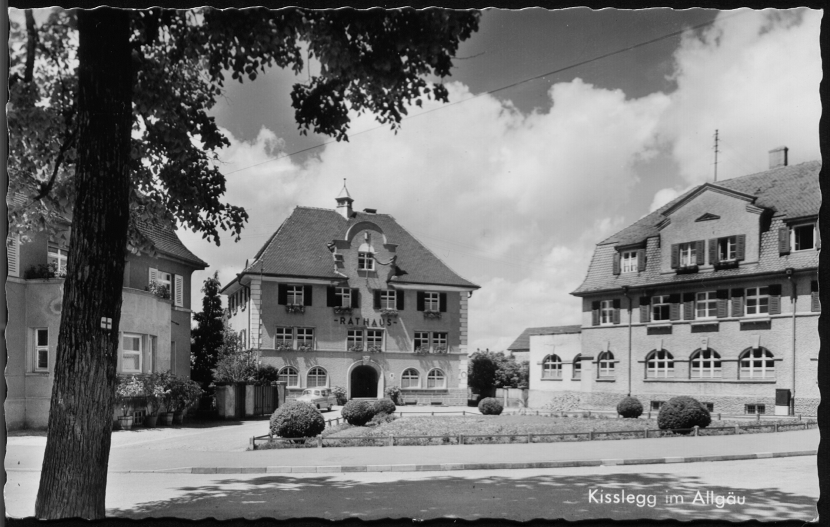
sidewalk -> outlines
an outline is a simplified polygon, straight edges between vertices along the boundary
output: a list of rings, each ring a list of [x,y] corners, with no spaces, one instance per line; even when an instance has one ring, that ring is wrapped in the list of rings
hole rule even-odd
[[[144,440],[131,440],[128,432],[114,433],[109,466],[110,473],[162,472],[204,474],[273,473],[378,472],[517,469],[676,463],[815,455],[820,437],[818,429],[788,432],[721,436],[640,439],[528,444],[313,448],[247,451],[210,449],[213,442],[231,433],[239,441],[256,434],[250,431],[267,428],[267,421],[249,421],[226,427],[198,429],[172,429],[161,436]],[[7,471],[39,471],[42,464],[45,437],[9,437],[5,462]]]

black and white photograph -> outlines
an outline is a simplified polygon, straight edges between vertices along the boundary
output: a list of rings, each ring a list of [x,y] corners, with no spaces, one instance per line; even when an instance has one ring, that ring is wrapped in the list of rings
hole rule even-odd
[[[146,519],[483,520],[634,520],[819,521],[819,394],[830,382],[820,350],[820,142],[822,9],[370,8],[23,8],[8,7],[5,377],[5,520],[29,519]]]

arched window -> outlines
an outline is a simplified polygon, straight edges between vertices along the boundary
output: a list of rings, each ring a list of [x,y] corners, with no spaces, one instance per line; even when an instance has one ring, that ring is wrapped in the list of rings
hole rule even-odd
[[[413,368],[409,368],[404,371],[401,377],[401,388],[420,388],[420,379],[418,370]]]
[[[599,354],[598,359],[598,374],[599,378],[611,378],[615,377],[615,363],[613,353],[606,351]]]
[[[327,386],[327,373],[322,367],[316,366],[310,369],[307,376],[307,388],[322,387]]]
[[[542,379],[562,379],[562,361],[556,354],[546,356],[543,362]]]
[[[740,356],[740,378],[771,379],[775,378],[775,366],[772,353],[765,348],[748,349]]]
[[[278,380],[286,383],[286,387],[299,387],[299,378],[297,369],[291,366],[286,366],[279,371],[278,376]]]
[[[698,350],[693,353],[691,357],[691,378],[720,378],[722,374],[720,355],[714,350],[708,349],[706,350]]]
[[[646,358],[647,371],[646,378],[665,378],[674,377],[674,365],[673,356],[667,351],[662,349],[653,351]]]
[[[441,389],[446,387],[446,377],[443,371],[439,369],[433,369],[428,373],[427,380],[427,388],[432,389]]]
[[[573,369],[572,378],[574,380],[581,380],[581,354],[577,354],[573,359],[572,368]]]

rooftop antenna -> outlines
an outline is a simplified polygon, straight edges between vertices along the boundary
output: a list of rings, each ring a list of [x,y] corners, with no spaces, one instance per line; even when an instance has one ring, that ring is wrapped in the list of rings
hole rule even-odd
[[[717,182],[717,174],[718,157],[719,149],[718,151],[719,132],[717,128],[714,135],[715,142],[714,149],[714,182]]]

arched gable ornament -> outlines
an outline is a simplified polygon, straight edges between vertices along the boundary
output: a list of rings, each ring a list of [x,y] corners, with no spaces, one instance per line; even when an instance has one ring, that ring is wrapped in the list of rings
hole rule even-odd
[[[371,356],[362,356],[362,364],[365,366],[369,365],[371,361]]]

